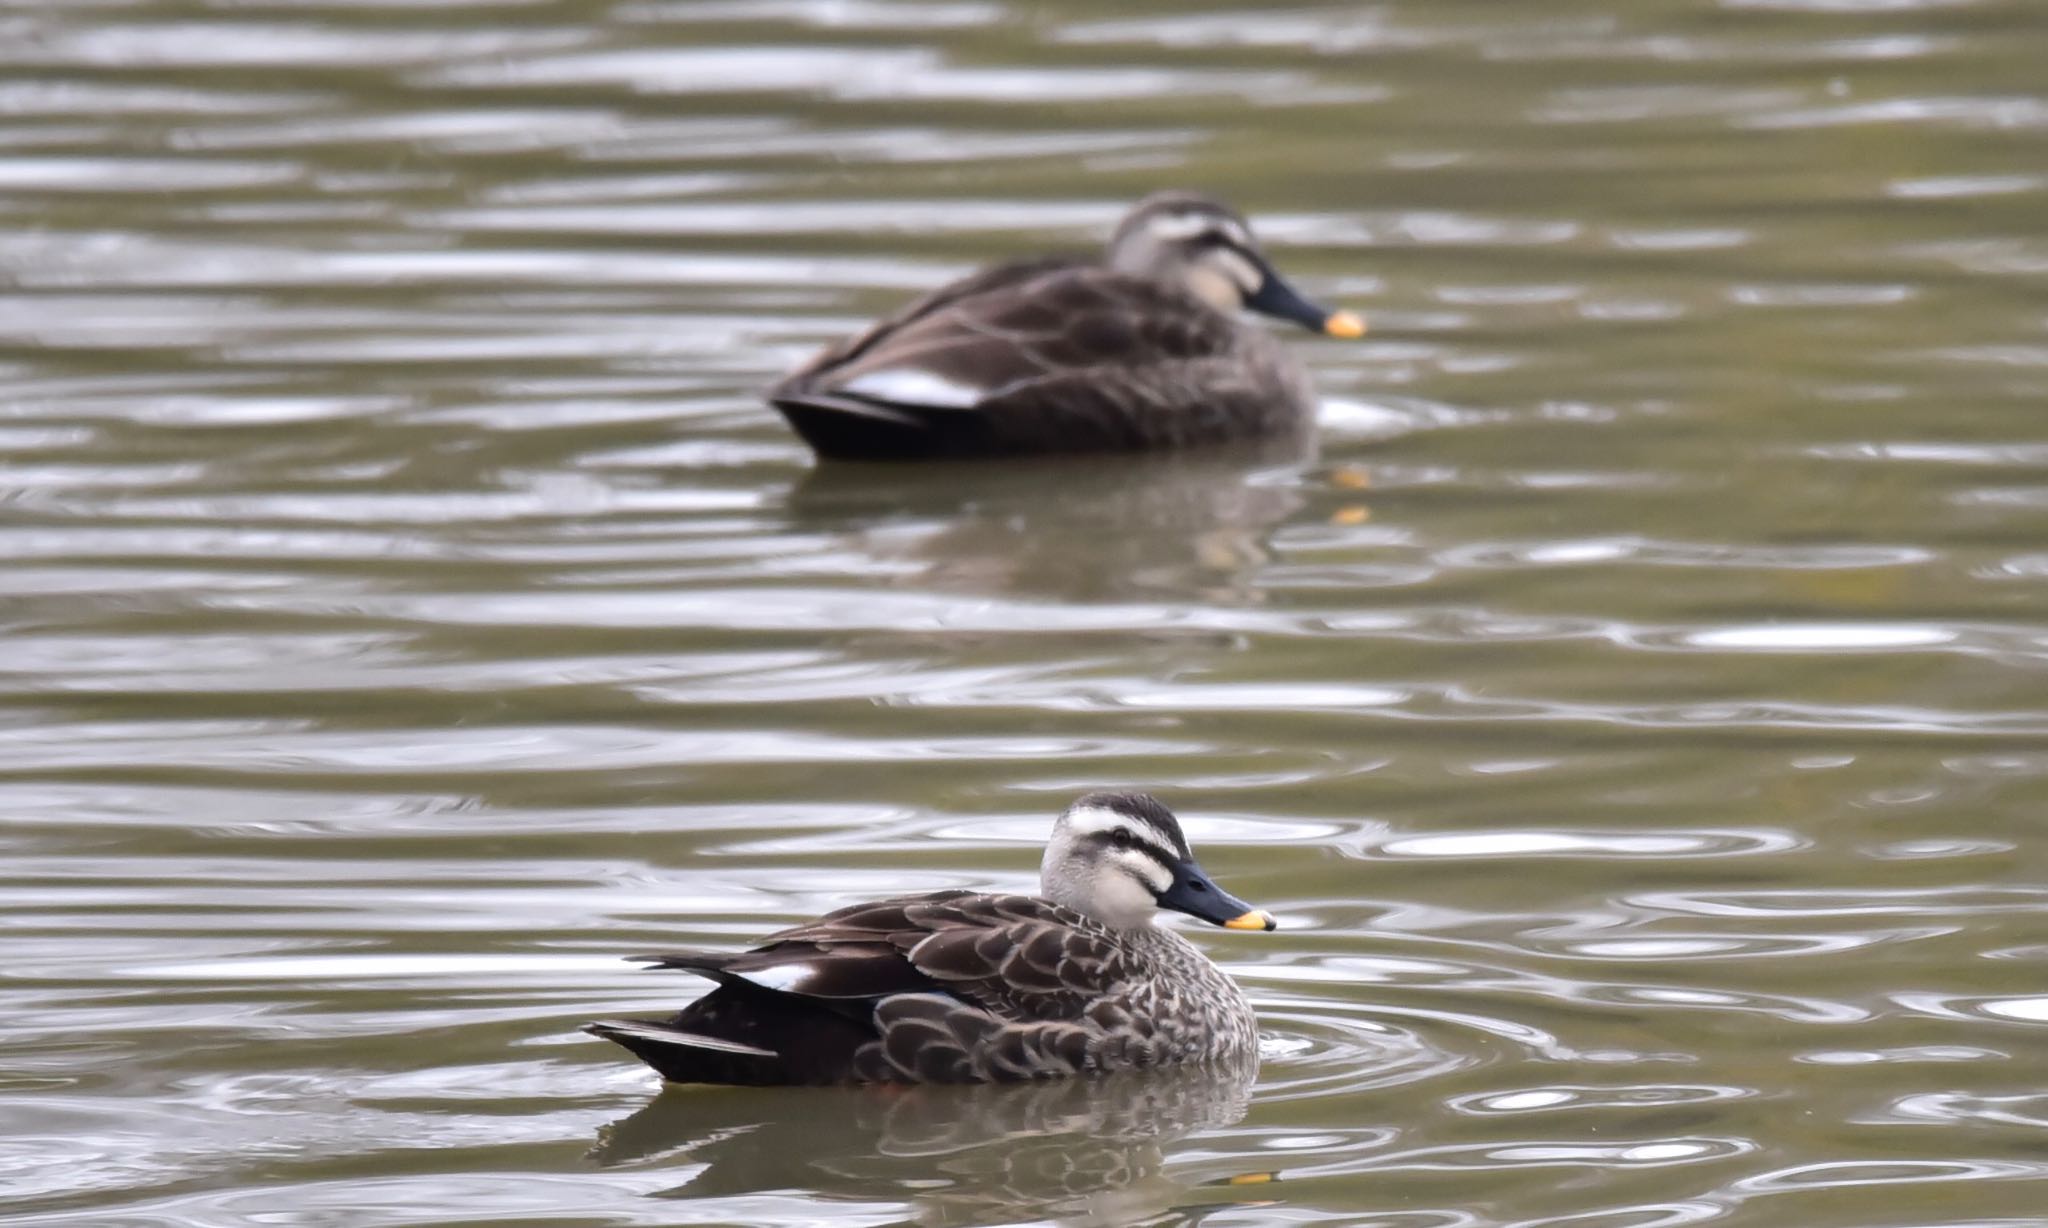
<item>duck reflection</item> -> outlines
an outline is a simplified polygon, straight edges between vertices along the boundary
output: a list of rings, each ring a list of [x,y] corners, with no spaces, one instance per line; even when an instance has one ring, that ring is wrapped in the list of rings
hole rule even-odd
[[[1321,482],[1303,473],[1301,453],[1268,447],[1149,458],[1074,458],[994,465],[903,466],[835,465],[813,469],[791,492],[788,505],[799,526],[851,530],[860,552],[897,571],[919,588],[1070,601],[1164,598],[1238,602],[1259,599],[1254,573],[1268,560],[1271,532],[1303,507]]]
[[[1070,1224],[1197,1223],[1219,1208],[1246,1204],[1223,1193],[1240,1174],[1228,1171],[1169,1173],[1168,1145],[1197,1131],[1230,1125],[1246,1113],[1256,1065],[1240,1065],[1011,1085],[762,1089],[672,1087],[641,1110],[601,1131],[591,1157],[605,1165],[669,1163],[703,1167],[662,1197],[694,1200],[793,1189],[836,1199],[913,1204],[917,1224],[962,1225],[1030,1218]]]

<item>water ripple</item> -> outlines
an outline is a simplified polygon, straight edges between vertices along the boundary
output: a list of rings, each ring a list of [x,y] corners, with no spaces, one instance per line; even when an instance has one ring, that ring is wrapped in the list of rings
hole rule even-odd
[[[2041,888],[2034,883],[2043,741],[2042,468],[2042,24],[2024,0],[1729,0],[1722,4],[1217,8],[1157,12],[975,0],[213,5],[0,3],[0,405],[0,844],[9,1222],[227,1227],[290,1218],[356,1223],[1286,1223],[1440,1228],[2039,1223]],[[674,1095],[577,1025],[598,1014],[673,1011],[702,987],[617,958],[687,945],[729,949],[837,905],[945,886],[1029,890],[1048,817],[1080,791],[1120,783],[1160,789],[1219,878],[1282,919],[1271,935],[1184,928],[1245,985],[1262,1018],[1260,1082],[1219,1097],[1074,1084],[985,1097]],[[839,473],[815,468],[759,390],[820,346],[989,260],[1098,244],[1132,198],[1181,183],[1240,203],[1304,294],[1370,310],[1373,335],[1350,344],[1281,329],[1320,389],[1321,456]]]

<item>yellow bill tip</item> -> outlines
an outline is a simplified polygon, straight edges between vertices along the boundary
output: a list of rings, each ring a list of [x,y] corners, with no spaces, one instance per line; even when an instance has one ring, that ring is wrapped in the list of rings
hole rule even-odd
[[[1270,914],[1262,910],[1254,909],[1224,922],[1226,929],[1270,931],[1277,928],[1277,922]]]
[[[1324,321],[1323,330],[1327,335],[1345,339],[1354,339],[1364,336],[1367,330],[1366,322],[1361,316],[1349,311],[1339,311],[1332,314]]]

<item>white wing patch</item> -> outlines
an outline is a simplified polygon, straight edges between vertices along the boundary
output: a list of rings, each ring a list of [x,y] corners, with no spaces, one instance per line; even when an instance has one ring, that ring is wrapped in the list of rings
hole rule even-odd
[[[752,971],[733,974],[762,988],[780,992],[802,992],[804,985],[817,974],[817,967],[809,963],[794,962],[785,964],[778,964]]]
[[[780,1057],[776,1051],[688,1032],[640,1021],[626,1020],[605,1020],[596,1025],[611,1031],[656,1043],[745,1055],[767,1057]]]
[[[962,384],[925,370],[913,368],[898,368],[864,372],[840,386],[844,392],[889,403],[938,408],[969,409],[980,403],[986,392],[983,388]]]

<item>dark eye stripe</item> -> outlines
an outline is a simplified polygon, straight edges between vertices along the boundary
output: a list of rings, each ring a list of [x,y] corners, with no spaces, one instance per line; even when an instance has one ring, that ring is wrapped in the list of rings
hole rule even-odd
[[[1140,828],[1130,832],[1131,840],[1125,847],[1145,854],[1169,869],[1180,859],[1180,855],[1161,844],[1155,842],[1156,838],[1148,829]],[[1112,832],[1097,833],[1094,839],[1101,844],[1110,847],[1116,847]]]
[[[1139,842],[1148,845],[1164,860],[1170,862],[1191,857],[1191,853],[1181,847],[1179,840],[1149,823],[1134,824],[1134,834],[1139,838]]]

